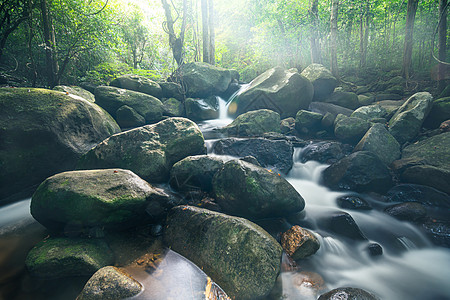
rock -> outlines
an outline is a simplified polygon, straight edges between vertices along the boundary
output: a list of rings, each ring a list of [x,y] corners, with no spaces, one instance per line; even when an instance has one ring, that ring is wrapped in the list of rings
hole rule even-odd
[[[346,195],[338,198],[337,201],[338,206],[345,209],[364,210],[370,210],[373,208],[372,207],[367,201],[360,197],[355,195]]]
[[[336,116],[335,116],[330,113],[325,113],[327,114],[323,115],[321,122],[321,126],[324,130],[332,132],[334,131],[334,123]]]
[[[99,85],[91,82],[81,82],[80,81],[79,86],[82,88],[90,92],[90,93],[94,94],[95,90],[95,88]]]
[[[174,163],[190,155],[197,155],[205,153],[205,148],[203,135],[197,125],[188,119],[182,118],[170,118],[156,124],[148,125],[130,130],[110,137],[99,144],[80,158],[77,169],[86,169],[121,168],[130,170],[149,182],[166,182],[169,178],[169,173],[170,169]]]
[[[401,106],[390,120],[389,123],[389,131],[397,140],[401,145],[409,141],[417,135],[423,123],[431,109],[433,103],[431,94],[427,92],[421,92],[413,95]]]
[[[188,97],[201,98],[205,98],[213,95],[217,95],[226,91],[231,82],[231,75],[229,70],[218,67],[201,62],[193,62],[181,66],[179,70],[183,84],[186,88],[186,94]]]
[[[354,93],[350,92],[336,91],[333,94],[322,101],[329,103],[353,110],[359,107],[360,105],[358,100],[358,96]]]
[[[365,135],[370,126],[368,122],[362,119],[353,117],[344,117],[339,120],[337,120],[334,131],[336,138],[344,142],[347,142],[355,144]]]
[[[373,119],[383,118],[387,117],[388,113],[385,108],[377,104],[373,104],[375,105],[364,106],[357,109],[352,113],[351,117],[357,117],[363,119],[367,121],[371,121]]]
[[[286,70],[280,67],[276,67],[268,70],[253,80],[245,90],[239,93],[229,106],[228,110],[228,114],[235,117],[249,111],[260,109],[269,109],[275,111],[281,115],[281,118],[293,117],[298,110],[308,108],[313,96],[314,90],[313,86],[309,80],[292,70]]]
[[[192,120],[197,121],[205,120],[214,119],[218,118],[220,113],[219,110],[219,104],[216,96],[211,96],[205,99],[197,99],[187,98],[185,102],[186,114],[187,117]]]
[[[173,209],[167,220],[167,224],[163,237],[166,244],[172,249],[192,261],[222,287],[231,298],[244,299],[254,299],[263,298],[268,295],[274,286],[277,276],[280,271],[282,248],[270,235],[257,225],[245,219],[233,217],[199,208],[188,206],[180,206]]]
[[[450,118],[449,120],[445,121],[440,124],[439,129],[442,132],[450,132]]]
[[[61,173],[48,178],[40,185],[32,197],[31,206],[31,213],[36,220],[49,229],[63,231],[65,226],[75,225],[81,228],[101,227],[119,229],[129,228],[150,219],[146,211],[147,206],[152,206],[152,202],[156,202],[159,206],[167,209],[169,196],[162,191],[153,187],[130,171],[117,169],[74,171]]]
[[[182,102],[179,100],[175,98],[169,98],[163,100],[164,111],[163,114],[172,117],[182,117],[186,115],[185,112],[185,108]]]
[[[79,157],[99,142],[115,133],[120,132],[120,128],[110,115],[95,104],[80,97],[71,94],[67,95],[63,93],[44,89],[22,88],[0,88],[0,167],[2,171],[0,175],[0,199],[22,191],[26,188],[39,184],[46,178],[56,173],[68,170],[73,170]]]
[[[280,125],[280,130],[282,134],[291,134],[294,132],[295,128],[295,118],[291,117],[281,120]]]
[[[117,110],[124,105],[126,105],[132,108],[140,115],[145,118],[147,124],[161,121],[164,108],[162,103],[159,99],[144,93],[109,86],[100,86],[96,88],[95,93],[96,103],[103,108],[115,118]]]
[[[320,244],[314,234],[307,230],[297,225],[291,227],[288,231],[284,232],[281,237],[281,244],[286,253],[290,255],[292,259],[297,260],[313,255],[320,248]]]
[[[370,105],[375,101],[375,97],[373,96],[366,95],[362,95],[357,92],[358,96],[358,99],[360,106],[366,106]]]
[[[212,179],[215,174],[224,164],[224,159],[219,157],[204,155],[200,155],[196,156],[190,156],[185,158],[174,164],[170,172],[170,185],[177,190],[184,191],[195,191],[200,190],[208,192],[212,191]]]
[[[184,101],[184,93],[183,89],[180,84],[173,82],[159,82],[159,84],[162,90],[162,98],[174,98],[180,101]]]
[[[382,107],[388,114],[386,117],[388,120],[393,116],[398,109],[402,106],[405,101],[393,100],[382,100],[384,101],[379,101],[374,103],[374,105],[378,105]]]
[[[91,102],[95,102],[95,98],[94,94],[87,90],[78,86],[70,86],[58,85],[53,88],[53,90],[75,95],[83,98]]]
[[[428,165],[418,165],[407,168],[401,175],[402,182],[419,184],[429,186],[444,192],[450,195],[450,171],[447,169],[440,168]]]
[[[32,276],[49,279],[74,276],[91,275],[101,268],[114,263],[114,258],[110,249],[104,241],[95,239],[81,239],[59,238],[48,238],[37,244],[29,253],[26,259],[25,263],[28,270]]]
[[[427,128],[433,129],[439,127],[441,123],[445,121],[450,119],[450,97],[444,97],[446,98],[441,98],[433,100],[433,105],[431,110],[429,114],[425,120],[423,125]]]
[[[422,224],[422,228],[433,243],[439,246],[450,248],[450,222],[447,220],[431,220]]]
[[[256,158],[259,164],[263,167],[276,170],[278,172],[286,174],[290,171],[293,165],[293,145],[285,140],[270,140],[262,138],[248,139],[227,138],[219,140],[213,145],[213,153],[221,155],[228,155],[237,157],[252,156]]]
[[[157,83],[143,76],[136,75],[130,74],[126,74],[128,75],[123,75],[117,78],[110,82],[110,86],[138,92],[146,94],[161,99],[163,94],[161,86]]]
[[[427,214],[426,208],[421,204],[417,202],[406,202],[387,207],[384,211],[389,215],[397,219],[405,221],[409,221],[416,222],[421,220],[425,218]]]
[[[330,71],[320,64],[311,64],[301,72],[301,75],[305,77],[312,83],[314,88],[314,92],[313,101],[319,101],[324,99],[331,95],[336,87],[337,81]]]
[[[402,96],[398,94],[394,93],[381,93],[376,95],[375,100],[376,102],[380,101],[391,100],[398,100],[402,99]]]
[[[353,112],[353,110],[344,107],[329,103],[319,102],[312,102],[309,106],[308,110],[319,113],[323,115],[330,113],[335,119],[338,114],[341,114],[346,116],[350,116]]]
[[[144,117],[139,114],[132,108],[126,105],[124,105],[117,110],[116,115],[115,113],[117,122],[121,128],[128,128],[139,127],[145,125],[146,121]]]
[[[370,243],[366,248],[369,255],[373,257],[377,256],[381,256],[383,253],[383,248],[377,243]]]
[[[357,145],[355,146],[354,151],[368,151],[376,155],[381,161],[387,165],[389,165],[395,160],[399,159],[401,155],[400,149],[400,145],[395,138],[391,135],[383,124],[377,123],[372,126],[367,132]]]
[[[243,137],[254,136],[260,136],[268,132],[280,132],[280,115],[273,111],[266,109],[259,109],[261,110],[250,111],[239,116],[230,124],[221,129],[223,131],[232,136],[239,136]]]
[[[301,110],[297,112],[296,116],[295,127],[297,131],[298,132],[302,134],[311,134],[316,132],[320,130],[321,128],[321,121],[323,116],[319,113],[312,112],[304,110]]]
[[[332,141],[321,141],[323,142],[312,143],[303,148],[301,154],[301,162],[304,163],[310,160],[317,161],[321,163],[330,164],[334,163],[352,152],[352,148],[350,145]]]
[[[345,212],[335,212],[326,218],[322,220],[324,227],[330,231],[342,236],[355,240],[368,240],[365,236],[361,231],[359,227],[351,216],[351,215]]]
[[[338,189],[350,190],[358,192],[364,192],[371,191],[381,193],[387,192],[392,185],[392,181],[389,170],[383,162],[378,159],[375,155],[370,152],[364,151],[358,151],[342,159],[325,169],[322,175],[322,180],[325,185],[331,188]]]
[[[77,300],[91,300],[114,299],[126,299],[138,295],[143,289],[142,285],[123,270],[117,268],[112,266],[108,266],[100,269],[90,278],[77,298]]]
[[[395,186],[388,191],[386,195],[386,202],[417,202],[423,204],[427,206],[436,207],[447,209],[450,209],[450,196],[438,190],[428,186],[413,184],[401,184]]]
[[[221,170],[216,173],[213,180],[213,190],[216,196],[217,201],[225,213],[254,219],[270,217],[279,217],[295,213],[301,211],[304,207],[304,200],[292,186],[282,177],[265,169],[246,162],[238,160],[226,162]]]
[[[358,288],[346,287],[342,288],[333,289],[327,293],[321,295],[318,299],[319,300],[338,300],[342,299],[342,300],[346,299],[351,300],[379,300],[379,298],[364,290]]]

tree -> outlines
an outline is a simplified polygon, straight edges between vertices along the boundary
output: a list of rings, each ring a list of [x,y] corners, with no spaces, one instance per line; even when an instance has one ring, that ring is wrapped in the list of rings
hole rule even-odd
[[[360,60],[359,67],[361,68],[365,68],[367,64],[367,59],[368,41],[369,33],[370,11],[370,5],[369,0],[365,0],[365,4],[364,7],[361,3],[360,27]]]
[[[51,14],[49,13],[49,9],[46,0],[41,0],[41,10],[43,31],[44,43],[45,47],[47,71],[47,79],[48,85],[52,88],[59,84],[59,76],[58,78],[59,68],[58,61],[56,55],[56,41],[54,28],[52,24]]]
[[[309,10],[309,13],[311,25],[310,34],[311,62],[314,63],[321,63],[320,48],[317,40],[318,34],[318,25],[319,21],[318,14],[318,0],[313,0],[311,3]]]
[[[213,65],[215,64],[215,40],[214,23],[214,19],[213,0],[201,0],[202,22],[203,51],[203,61]]]
[[[407,9],[406,23],[405,28],[406,26],[404,45],[402,71],[402,76],[407,79],[409,79],[411,71],[412,58],[413,44],[413,38],[414,26],[415,18],[419,0],[408,0]]]
[[[443,62],[446,60],[447,48],[447,9],[448,3],[447,5],[447,0],[439,0],[439,13],[440,19],[439,17],[438,32],[438,40],[439,52],[438,56],[440,61],[438,67],[438,90],[441,91],[445,89],[446,83],[446,76],[445,72],[447,67]]]
[[[177,37],[174,29],[174,25],[177,20],[179,16],[177,11],[177,19],[173,20],[171,12],[171,8],[167,1],[168,0],[161,0],[165,13],[166,18],[166,22],[164,23],[164,27],[165,31],[169,34],[169,45],[172,50],[173,56],[178,65],[181,66],[184,62],[184,51],[183,47],[184,43],[184,36],[186,28],[187,12],[187,0],[183,0],[183,18],[179,36]]]
[[[330,35],[330,42],[331,64],[331,71],[335,77],[339,77],[338,67],[337,62],[337,33],[338,29],[337,24],[338,20],[338,16],[339,0],[332,0],[331,14],[330,21],[331,28]]]

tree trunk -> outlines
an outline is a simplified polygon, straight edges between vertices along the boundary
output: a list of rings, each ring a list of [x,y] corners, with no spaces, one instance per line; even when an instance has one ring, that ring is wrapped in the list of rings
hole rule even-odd
[[[56,42],[55,37],[54,30],[51,23],[51,17],[48,11],[48,6],[46,0],[41,0],[41,11],[43,23],[43,28],[45,48],[47,69],[47,77],[48,85],[52,88],[58,84],[58,80],[57,75],[58,71],[58,67],[56,55]]]
[[[206,0],[201,0],[202,22],[202,34],[203,56],[203,62],[210,63],[210,35],[208,17],[208,1]]]
[[[337,63],[337,35],[338,27],[337,29],[338,12],[339,0],[332,0],[331,15],[330,21],[331,25],[330,40],[331,64],[331,71],[336,78],[340,77],[339,76],[338,68]]]
[[[213,65],[215,64],[215,40],[214,19],[214,13],[213,0],[208,0],[208,11],[209,11],[208,15],[209,35],[209,63]]]
[[[320,48],[318,44],[317,38],[318,36],[317,28],[318,24],[318,0],[313,0],[310,7],[309,11],[311,26],[310,38],[311,58],[311,62],[314,63],[321,63]]]
[[[367,55],[368,43],[369,29],[370,17],[369,13],[370,7],[369,0],[366,0],[366,3],[364,11],[361,15],[360,24],[360,62],[359,67],[364,69],[367,65]],[[364,22],[364,27],[363,25]]]
[[[409,79],[411,71],[412,60],[413,38],[414,22],[419,0],[408,0],[407,8],[406,27],[406,31],[405,38],[403,55],[402,74],[403,78]]]
[[[439,52],[438,56],[439,60],[443,62],[446,60],[447,40],[446,41],[447,33],[447,10],[446,8],[447,4],[447,0],[439,0],[439,10],[440,22],[438,25],[438,42]],[[443,91],[446,86],[446,68],[447,66],[442,63],[439,63],[438,68],[438,90],[439,92]]]
[[[184,37],[185,23],[186,13],[183,17],[183,24],[181,29],[181,33],[178,39],[173,28],[174,22],[171,14],[171,10],[170,6],[166,0],[161,0],[165,13],[166,19],[166,23],[165,21],[166,26],[165,30],[169,35],[169,45],[172,50],[173,56],[179,67],[183,64],[183,51]],[[187,0],[183,0],[183,13],[187,4]]]

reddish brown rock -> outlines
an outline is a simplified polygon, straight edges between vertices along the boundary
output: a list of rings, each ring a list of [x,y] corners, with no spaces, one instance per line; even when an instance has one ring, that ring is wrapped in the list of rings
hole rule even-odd
[[[318,250],[320,246],[319,242],[315,236],[308,230],[304,229],[297,225],[295,225],[283,234],[281,238],[281,243],[284,250],[295,260],[301,259],[314,254]]]

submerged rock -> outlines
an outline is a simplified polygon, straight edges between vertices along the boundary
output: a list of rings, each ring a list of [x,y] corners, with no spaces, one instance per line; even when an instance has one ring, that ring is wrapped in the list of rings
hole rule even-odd
[[[329,230],[339,235],[350,238],[356,240],[368,240],[365,236],[361,231],[359,227],[351,215],[345,212],[336,212],[325,218],[323,221],[322,221],[325,227]]]
[[[213,145],[213,151],[215,154],[235,156],[238,157],[253,156],[262,167],[269,168],[287,174],[293,165],[293,145],[285,140],[271,140],[262,138],[246,139],[227,138],[219,140]]]
[[[417,202],[406,202],[387,207],[384,211],[389,215],[395,218],[400,220],[416,222],[421,220],[425,218],[427,214],[426,208],[421,204]]]
[[[371,152],[363,151],[358,151],[344,158],[325,169],[322,175],[322,182],[328,187],[355,191],[360,192],[365,192],[372,191],[382,193],[386,192],[393,185],[391,176],[389,170],[386,165],[373,154]]]
[[[417,135],[423,123],[431,109],[433,103],[431,94],[427,92],[421,92],[413,95],[399,108],[389,122],[389,131],[397,140],[401,145],[409,141]]]
[[[342,300],[346,299],[351,300],[380,300],[379,298],[368,292],[362,289],[349,287],[344,287],[342,288],[338,288],[321,295],[318,299],[319,300]]]
[[[135,296],[140,293],[143,289],[142,285],[128,274],[120,269],[112,266],[108,266],[100,269],[91,277],[76,300],[84,300],[121,299],[129,298]]]
[[[0,179],[0,199],[24,190],[24,188],[39,184],[46,178],[59,172],[73,170],[79,157],[99,142],[113,134],[120,132],[120,128],[110,115],[94,103],[74,95],[44,89],[22,88],[0,88],[0,164],[1,168]]]
[[[320,248],[320,244],[314,234],[307,230],[297,225],[291,227],[288,231],[284,232],[281,237],[281,244],[286,253],[290,255],[292,259],[297,260],[313,255]]]
[[[174,207],[167,220],[167,226],[164,232],[164,241],[170,247],[193,262],[204,271],[223,288],[226,293],[233,298],[242,299],[256,299],[266,297],[275,285],[276,279],[280,271],[282,248],[270,235],[257,225],[248,220],[189,206]]]
[[[227,90],[231,82],[231,74],[229,70],[218,67],[202,62],[194,62],[185,64],[180,67],[179,72],[183,84],[186,88],[186,93],[188,97],[193,97],[204,98],[213,95],[219,95]]]
[[[102,227],[107,228],[124,229],[138,224],[149,218],[145,208],[156,206],[167,209],[169,196],[162,191],[153,187],[130,171],[117,169],[76,171],[61,173],[48,178],[40,185],[32,197],[31,206],[31,213],[36,220],[49,229],[62,231],[67,226],[75,226],[82,228]],[[154,210],[155,217],[160,216],[163,212],[156,214]]]
[[[114,258],[110,249],[104,241],[95,239],[82,239],[60,238],[48,238],[37,244],[29,253],[25,262],[28,270],[32,276],[49,279],[74,276],[91,275],[101,268],[114,263]]]
[[[264,109],[259,109],[261,110],[250,111],[239,116],[230,124],[221,129],[221,130],[232,136],[248,137],[251,136],[261,136],[265,133],[270,132],[280,132],[280,115],[272,110]]]
[[[295,213],[303,210],[305,204],[303,199],[297,191],[282,177],[265,169],[240,160],[233,160],[224,164],[223,168],[216,173],[213,180],[213,189],[217,200],[223,211],[230,214],[254,219],[270,217],[280,217]]]
[[[431,187],[422,185],[412,184],[401,184],[395,186],[388,191],[386,195],[386,201],[391,202],[418,202],[428,206],[450,209],[450,197],[449,195]]]
[[[131,74],[126,74],[128,75],[123,75],[111,81],[110,86],[112,86],[124,89],[138,92],[147,94],[155,97],[161,100],[162,94],[162,89],[160,85],[156,82],[150,79],[143,76]]]
[[[198,126],[193,122],[184,118],[170,118],[156,124],[148,125],[130,130],[110,137],[93,148],[80,159],[78,165],[78,169],[88,169],[121,168],[130,170],[149,182],[163,182],[169,180],[169,173],[170,169],[174,163],[188,156],[192,155],[205,154],[204,138]]]
[[[310,81],[294,70],[286,70],[280,67],[276,67],[268,70],[253,80],[246,89],[239,94],[230,104],[228,110],[228,114],[234,117],[249,111],[260,109],[270,109],[280,114],[281,118],[292,117],[301,109],[307,109],[312,100],[314,89]]]
[[[307,78],[313,85],[314,89],[314,93],[313,100],[318,101],[322,100],[326,98],[332,94],[337,84],[337,81],[330,71],[320,64],[311,64],[301,72],[301,75]]]
[[[363,210],[371,210],[372,208],[370,204],[367,201],[360,197],[355,195],[345,195],[347,196],[342,196],[337,199],[337,203],[339,207],[346,209]]]

